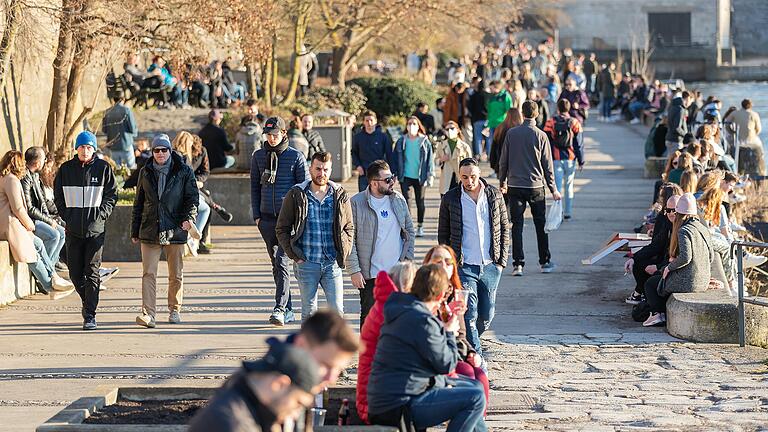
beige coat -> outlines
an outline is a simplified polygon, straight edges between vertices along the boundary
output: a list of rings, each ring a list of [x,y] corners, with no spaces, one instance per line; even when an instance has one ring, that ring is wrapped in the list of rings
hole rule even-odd
[[[755,146],[759,148],[762,144],[759,137],[762,129],[759,115],[755,112],[751,110],[740,109],[732,113],[727,120],[732,120],[739,126],[739,133],[738,137],[740,141],[740,145]]]
[[[8,240],[13,257],[16,262],[32,263],[36,262],[38,258],[33,239],[34,223],[27,213],[20,181],[16,176],[10,174],[0,178],[0,240]]]
[[[439,187],[440,194],[444,194],[450,189],[451,179],[455,172],[457,182],[460,182],[459,173],[459,164],[463,159],[472,157],[472,150],[470,145],[458,138],[454,151],[451,153],[450,147],[447,140],[443,140],[438,144],[436,153],[437,163],[442,165]],[[449,160],[444,163],[440,162],[443,155],[449,156]]]

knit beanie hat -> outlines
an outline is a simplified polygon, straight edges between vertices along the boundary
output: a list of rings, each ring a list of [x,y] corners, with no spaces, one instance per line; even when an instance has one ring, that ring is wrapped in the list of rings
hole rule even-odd
[[[171,149],[171,142],[168,135],[164,134],[159,134],[154,137],[152,141],[151,148],[161,147],[165,147]]]
[[[697,203],[696,199],[692,193],[685,193],[680,197],[678,201],[675,209],[678,214],[689,215],[694,215],[694,216],[698,214],[697,207]]]
[[[97,151],[97,138],[92,132],[88,131],[83,131],[77,135],[75,143],[75,149],[83,145],[91,145]]]

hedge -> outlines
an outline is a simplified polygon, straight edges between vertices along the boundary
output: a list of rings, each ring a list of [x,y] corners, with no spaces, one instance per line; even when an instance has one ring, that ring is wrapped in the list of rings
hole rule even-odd
[[[440,96],[432,87],[417,81],[401,78],[360,77],[347,81],[347,85],[356,85],[361,88],[367,100],[367,107],[376,113],[378,117],[385,119],[391,116],[406,116],[414,112],[418,102],[425,102],[432,108],[436,99]]]

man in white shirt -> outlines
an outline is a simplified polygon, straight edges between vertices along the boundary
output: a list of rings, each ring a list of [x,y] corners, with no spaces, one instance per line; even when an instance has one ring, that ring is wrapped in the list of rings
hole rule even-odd
[[[494,315],[496,291],[500,280],[502,268],[507,264],[509,243],[508,218],[504,199],[499,189],[489,184],[480,177],[480,170],[477,160],[468,157],[460,162],[459,174],[461,185],[449,191],[443,196],[440,207],[438,231],[438,242],[453,248],[457,256],[460,276],[464,289],[468,291],[467,308],[465,315],[468,340],[477,353],[481,355],[480,337],[489,327]]]
[[[351,275],[352,285],[360,290],[360,303],[361,309],[360,326],[361,328],[368,313],[374,302],[374,287],[377,274],[381,271],[388,272],[397,262],[414,259],[415,231],[406,200],[400,193],[394,190],[395,178],[386,161],[378,160],[369,165],[366,175],[369,186],[351,198],[355,237],[351,253],[346,263]]]

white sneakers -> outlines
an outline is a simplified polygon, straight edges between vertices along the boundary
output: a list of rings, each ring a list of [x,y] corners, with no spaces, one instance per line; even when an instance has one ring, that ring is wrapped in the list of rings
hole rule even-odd
[[[70,291],[75,289],[73,283],[63,278],[54,272],[52,276],[52,282],[53,290],[58,291]]]
[[[743,268],[746,269],[759,266],[765,263],[768,259],[764,256],[748,253],[750,252],[745,252],[743,258]]]
[[[657,313],[653,312],[643,323],[644,327],[656,326],[662,324],[666,322],[666,313]]]
[[[152,316],[147,314],[143,314],[136,317],[136,323],[141,326],[143,326],[149,328],[155,328],[156,326],[155,318]]]

